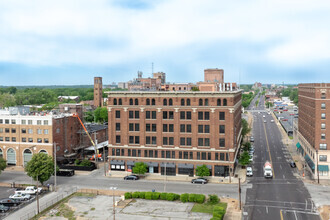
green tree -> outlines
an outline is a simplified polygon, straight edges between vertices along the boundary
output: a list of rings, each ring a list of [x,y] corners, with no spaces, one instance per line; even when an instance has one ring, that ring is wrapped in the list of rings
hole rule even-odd
[[[98,122],[103,123],[108,121],[108,115],[107,108],[105,107],[98,107],[94,112],[95,121]]]
[[[269,102],[267,102],[265,103],[267,108],[272,107],[273,107],[273,103]]]
[[[54,163],[52,157],[46,154],[42,153],[37,153],[39,154],[34,154],[32,158],[27,164],[25,168],[25,172],[26,171],[28,176],[32,177],[36,182],[37,180],[42,184],[50,178],[54,173]]]
[[[241,122],[242,126],[242,134],[243,138],[249,133],[251,129],[248,124],[248,122],[244,119],[242,119],[242,124]]]
[[[240,155],[239,162],[242,166],[246,166],[246,165],[250,164],[250,160],[249,162],[250,157],[247,151],[244,151],[243,154]]]
[[[7,166],[6,160],[1,157],[0,158],[0,175],[1,173]]]
[[[94,112],[92,111],[88,111],[90,112],[86,112],[84,116],[85,121],[90,122],[94,122]]]
[[[251,143],[250,142],[246,142],[242,145],[244,146],[243,149],[245,151],[249,151],[251,147]]]
[[[133,168],[133,173],[140,175],[142,175],[146,173],[147,171],[147,165],[145,163],[141,162],[137,162]]]
[[[199,91],[199,88],[197,87],[192,87],[191,90],[194,91]]]
[[[13,106],[17,105],[16,104],[15,98],[14,95],[7,93],[3,93],[5,94],[1,94],[0,97],[0,108],[8,107]]]
[[[210,176],[210,172],[206,165],[201,165],[203,166],[197,166],[196,171],[196,175],[200,177],[209,176]]]

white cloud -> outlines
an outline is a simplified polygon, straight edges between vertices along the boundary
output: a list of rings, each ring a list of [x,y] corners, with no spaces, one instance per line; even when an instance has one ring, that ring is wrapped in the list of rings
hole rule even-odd
[[[35,65],[85,64],[100,65],[125,64],[142,58],[149,59],[156,54],[176,60],[181,58],[174,55],[178,48],[199,47],[229,43],[249,45],[262,45],[257,53],[250,46],[254,58],[240,56],[236,58],[247,62],[261,60],[278,64],[282,62],[288,65],[297,65],[308,62],[316,62],[320,59],[328,59],[330,52],[329,47],[330,32],[327,27],[330,15],[326,13],[330,10],[330,2],[326,0],[320,1],[316,4],[306,0],[300,1],[296,0],[288,1],[281,0],[263,1],[253,1],[185,0],[179,1],[175,0],[163,1],[156,4],[150,1],[153,5],[149,8],[140,10],[122,7],[105,0],[94,1],[84,0],[69,1],[65,0],[52,1],[36,0],[30,1],[6,0],[0,2],[0,22],[1,26],[0,35],[0,62],[16,62]]]

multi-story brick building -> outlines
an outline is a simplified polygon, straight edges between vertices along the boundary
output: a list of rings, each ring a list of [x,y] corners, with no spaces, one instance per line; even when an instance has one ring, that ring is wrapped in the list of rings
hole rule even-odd
[[[136,162],[142,161],[148,164],[148,173],[164,173],[166,166],[166,175],[173,175],[180,174],[193,176],[197,165],[205,164],[209,167],[212,176],[227,176],[234,171],[236,163],[236,157],[240,147],[241,135],[241,90],[221,92],[194,92],[190,91],[180,92],[108,92],[109,136],[109,144],[110,170],[130,171]]]
[[[330,136],[330,122],[329,118],[330,114],[330,83],[309,83],[307,84],[299,84],[298,95],[299,102],[298,103],[299,109],[298,126],[295,126],[294,133],[297,148],[304,157],[308,168],[313,174],[316,179],[318,174],[320,179],[330,179],[329,171],[330,159],[330,149],[327,147],[330,142],[328,137]]]
[[[94,107],[102,107],[103,105],[103,98],[102,94],[103,88],[102,77],[94,77]]]
[[[224,83],[224,71],[225,70],[216,68],[214,69],[205,69],[204,72],[204,82],[208,82],[209,83],[213,82],[214,83],[218,83],[220,84]]]

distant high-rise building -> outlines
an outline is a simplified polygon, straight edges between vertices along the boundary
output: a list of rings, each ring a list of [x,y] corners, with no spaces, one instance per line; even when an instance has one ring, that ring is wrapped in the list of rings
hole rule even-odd
[[[304,158],[308,169],[313,173],[314,178],[317,178],[318,174],[320,179],[330,179],[329,170],[330,160],[326,159],[330,157],[330,149],[327,147],[330,142],[328,137],[330,136],[330,115],[327,115],[330,107],[330,83],[308,83],[306,84],[299,84],[298,89],[298,97],[299,101],[298,105],[299,109],[298,126],[295,123],[294,130],[294,135],[298,152],[300,152]]]
[[[102,88],[102,77],[94,77],[94,106],[97,107],[102,107],[103,105]]]

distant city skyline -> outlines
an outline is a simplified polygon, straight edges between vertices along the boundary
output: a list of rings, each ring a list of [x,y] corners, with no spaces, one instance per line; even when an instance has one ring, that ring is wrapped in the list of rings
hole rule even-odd
[[[315,82],[329,82],[330,56],[330,29],[328,28],[330,19],[330,2],[326,0],[316,2],[292,0],[248,1],[190,0],[135,0],[89,1],[85,0],[73,1],[58,0],[54,2],[38,0],[27,1],[5,0],[0,2],[0,86],[59,85],[92,85],[94,76],[103,77],[103,84],[110,84],[114,82],[125,82],[137,77],[137,71],[142,71],[145,77],[151,77],[152,65],[155,72],[161,71],[167,74],[166,78],[168,82],[195,82],[203,80],[204,69],[211,68],[224,69],[225,81],[246,84],[257,82],[268,84],[291,84]]]

